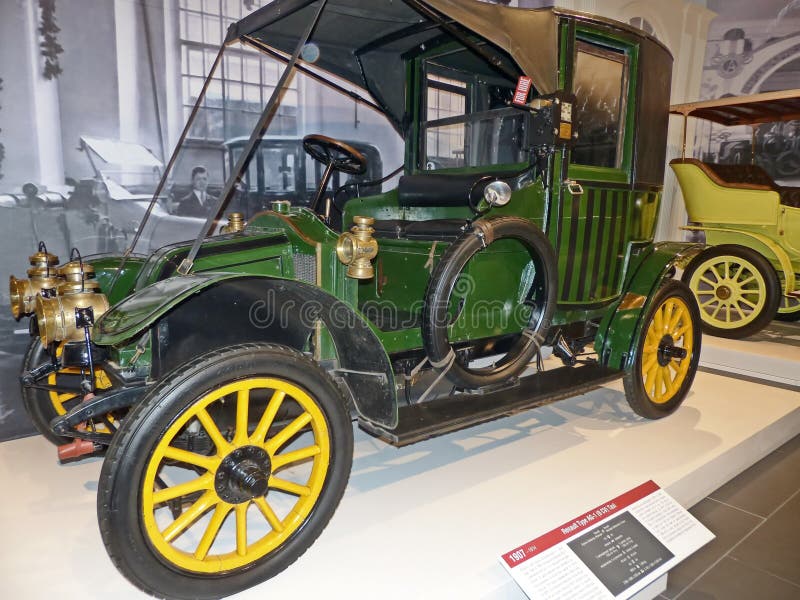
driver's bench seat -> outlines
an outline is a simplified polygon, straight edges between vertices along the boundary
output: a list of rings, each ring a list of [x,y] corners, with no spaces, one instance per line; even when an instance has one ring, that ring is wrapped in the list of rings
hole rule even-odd
[[[496,173],[489,177],[485,174],[430,174],[408,175],[400,177],[398,187],[398,203],[401,208],[438,208],[469,207],[471,197],[475,204],[483,195],[484,187],[494,180],[510,178],[519,174]],[[375,230],[374,237],[388,239],[435,240],[451,242],[458,238],[470,224],[467,218],[446,218],[416,221],[394,219],[386,220],[376,220],[373,226]]]

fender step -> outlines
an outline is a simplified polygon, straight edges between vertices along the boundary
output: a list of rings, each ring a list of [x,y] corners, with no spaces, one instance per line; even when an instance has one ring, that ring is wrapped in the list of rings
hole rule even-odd
[[[609,368],[595,363],[576,367],[563,367],[521,378],[518,386],[488,393],[466,393],[442,396],[420,404],[399,407],[398,424],[393,430],[359,418],[359,426],[367,432],[395,446],[399,447],[496,419],[586,392],[622,377],[623,371]]]

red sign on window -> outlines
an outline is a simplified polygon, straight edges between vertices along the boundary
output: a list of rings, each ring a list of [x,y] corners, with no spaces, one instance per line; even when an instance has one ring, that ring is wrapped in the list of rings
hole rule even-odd
[[[522,105],[526,104],[528,95],[532,84],[532,78],[525,76],[520,76],[516,88],[513,99],[513,103],[516,104]]]

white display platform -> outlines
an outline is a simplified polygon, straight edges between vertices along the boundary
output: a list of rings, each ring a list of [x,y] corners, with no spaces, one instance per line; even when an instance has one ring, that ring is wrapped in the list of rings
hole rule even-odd
[[[619,385],[397,450],[358,431],[353,471],[344,499],[328,528],[304,556],[278,577],[234,597],[239,599],[292,598],[402,598],[518,600],[525,597],[498,563],[499,553],[651,478],[687,507],[800,432],[800,393],[700,372],[685,404],[673,416],[656,422],[639,419],[629,410]],[[38,436],[0,444],[0,479],[4,491],[0,519],[0,589],[4,598],[96,598],[121,600],[145,597],[119,575],[104,552],[96,521],[95,499],[100,459],[59,467],[54,448]]]
[[[745,376],[750,378],[771,381],[800,388],[800,323],[782,323],[774,320],[763,330],[754,336],[741,340],[727,339],[704,335],[702,340],[701,367]]]

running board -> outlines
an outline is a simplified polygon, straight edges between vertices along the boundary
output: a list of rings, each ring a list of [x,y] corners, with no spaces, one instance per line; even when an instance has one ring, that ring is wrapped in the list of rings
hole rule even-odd
[[[367,432],[395,446],[399,447],[496,419],[566,398],[584,393],[622,377],[623,372],[594,363],[578,367],[563,367],[522,378],[516,386],[489,393],[466,393],[444,396],[418,404],[399,407],[398,425],[391,430],[376,424],[359,418],[359,426]]]

